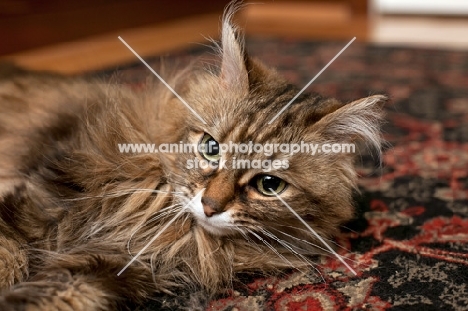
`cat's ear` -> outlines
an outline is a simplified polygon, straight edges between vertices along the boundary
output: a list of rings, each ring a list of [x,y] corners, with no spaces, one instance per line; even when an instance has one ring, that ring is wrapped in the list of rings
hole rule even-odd
[[[387,100],[386,96],[380,95],[375,95],[366,98],[360,99],[345,105],[326,115],[313,125],[314,132],[318,132],[327,140],[331,142],[346,142],[350,143],[361,140],[377,150],[380,150],[382,141],[380,128],[383,118],[383,106]]]
[[[224,14],[222,22],[221,43],[221,51],[222,59],[220,76],[224,85],[239,92],[244,92],[248,91],[249,85],[248,71],[246,66],[247,56],[244,46],[244,40],[243,36],[237,28],[231,22],[233,15],[240,7],[235,5],[230,5]]]

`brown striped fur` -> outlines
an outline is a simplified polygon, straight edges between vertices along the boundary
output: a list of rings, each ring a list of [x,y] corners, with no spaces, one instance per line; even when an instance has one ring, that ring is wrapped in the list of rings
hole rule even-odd
[[[256,271],[270,273],[286,268],[300,268],[308,264],[301,256],[312,256],[320,252],[315,247],[287,236],[281,232],[318,244],[276,197],[264,197],[249,185],[249,180],[262,171],[253,169],[204,171],[184,168],[187,159],[201,156],[197,154],[126,154],[118,152],[117,143],[197,142],[207,132],[219,142],[292,143],[303,141],[314,143],[367,141],[378,149],[380,142],[379,126],[383,96],[374,96],[344,105],[336,100],[323,98],[314,94],[303,95],[270,125],[266,123],[300,90],[286,82],[276,71],[247,56],[240,36],[230,22],[232,6],[224,17],[220,53],[222,61],[219,69],[214,71],[185,69],[168,80],[179,93],[206,121],[206,126],[189,111],[163,86],[155,82],[138,92],[121,85],[94,80],[15,70],[11,67],[0,69],[0,270],[0,310],[127,310],[156,293],[169,293],[181,287],[203,289],[209,296],[230,285],[237,272]],[[353,217],[352,192],[356,187],[356,174],[353,168],[353,156],[346,154],[312,156],[305,154],[274,154],[289,160],[289,169],[271,172],[290,184],[281,196],[325,238],[333,238],[341,224]],[[219,234],[206,229],[188,208],[120,277],[116,275],[138,251],[202,188],[206,188],[201,201],[219,211],[229,211],[237,229]],[[275,233],[296,249],[296,254],[261,230]],[[266,159],[264,154],[241,154],[238,159]],[[260,235],[271,247],[259,240]]]

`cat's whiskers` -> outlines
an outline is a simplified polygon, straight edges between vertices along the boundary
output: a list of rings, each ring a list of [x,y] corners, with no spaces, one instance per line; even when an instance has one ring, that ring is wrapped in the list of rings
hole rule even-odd
[[[256,248],[257,250],[262,251],[262,250],[259,245],[252,240],[246,233],[247,232],[244,232],[243,228],[240,227],[236,225],[235,224],[233,228],[237,230],[245,239],[249,244],[251,246]]]
[[[141,192],[143,193],[146,192],[157,194],[179,195],[182,192],[169,191],[150,189],[141,188],[137,188],[135,189],[131,189],[119,191],[103,195],[103,197],[118,197]]]
[[[152,217],[147,221],[138,225],[131,233],[127,243],[127,250],[130,255],[131,253],[130,245],[134,236],[139,230],[145,226],[149,225],[149,224],[169,215],[174,214],[179,211],[182,206],[181,204],[177,203],[164,208],[158,211],[156,215]]]
[[[341,225],[340,227],[349,231],[353,233],[358,234],[358,233],[357,231],[350,228],[344,225]]]
[[[103,198],[109,198],[107,197],[115,198],[127,195],[136,193],[137,192],[149,192],[157,194],[164,194],[181,195],[182,193],[183,192],[167,191],[151,189],[137,188],[139,189],[132,189],[119,191],[115,192],[107,193],[97,196],[91,196],[81,197],[69,199],[63,199],[63,201],[77,201],[90,199]]]
[[[324,255],[334,254],[327,249],[309,241],[295,237],[278,229],[272,228],[283,234],[291,238],[301,242],[305,243],[314,247],[324,252],[325,253]],[[308,231],[305,232],[309,233]],[[335,242],[334,244],[336,244]]]
[[[318,268],[308,259],[303,255],[296,251],[290,246],[291,244],[281,239],[266,229],[260,228],[261,232],[262,232],[267,236],[273,239],[279,243],[285,248],[290,251],[293,255],[308,266],[309,266],[315,270],[320,276],[325,284],[325,280],[322,274]],[[303,273],[303,274],[307,274],[307,272],[299,268],[300,267],[293,266],[295,269]]]
[[[285,257],[280,253],[267,241],[259,235],[252,230],[247,228],[246,229],[247,231],[254,236],[260,241],[264,244],[273,252],[282,260],[290,266],[293,267],[295,266]]]
[[[132,231],[130,239],[126,238],[127,242],[127,247],[128,249],[134,234],[141,228],[142,228],[149,219],[151,221],[152,214],[158,214],[163,210],[155,210],[151,208],[145,208],[140,210],[134,211],[130,214],[110,222],[115,225],[127,227]],[[179,196],[180,192],[164,190],[157,190],[153,188],[128,188],[123,190],[108,192],[97,196],[82,198],[70,199],[73,200],[98,199],[107,198],[116,198],[126,196],[130,199],[135,195],[139,195],[139,193],[143,193],[143,198],[141,199],[149,198],[152,193],[162,194],[161,198],[167,197],[170,195],[175,196]],[[83,239],[87,240],[94,237],[102,231],[108,229],[105,225],[93,224],[83,237]],[[164,208],[166,210],[175,207],[177,204]],[[124,234],[122,237],[114,237],[118,239],[124,238]],[[161,214],[161,217],[165,215],[167,214]],[[146,193],[150,195],[145,195]]]
[[[127,265],[116,275],[119,276],[137,259],[154,241],[172,224],[176,219],[180,217],[184,211],[184,208],[180,208],[178,212],[176,214],[170,221],[166,223],[166,225],[159,230],[158,231],[142,249],[127,263]],[[128,243],[127,246],[128,248]]]
[[[181,207],[182,205],[181,203],[177,203],[163,208],[157,212],[155,216],[152,217],[145,223],[148,224],[174,211],[176,207]]]
[[[357,275],[357,274],[353,268],[335,251],[327,243],[316,231],[309,226],[310,225],[300,217],[295,210],[290,207],[273,189],[269,188],[269,191],[275,195],[291,212],[307,229],[309,229],[312,234],[321,242],[334,254],[336,258],[340,261],[355,275]]]
[[[326,255],[330,254],[331,252],[327,249],[323,248],[316,244],[306,240],[298,238],[283,231],[273,227],[272,229],[273,229],[296,240],[300,241],[315,247],[327,253]],[[348,253],[353,253],[348,249],[335,241],[331,239],[326,238],[322,238],[325,240],[344,250]],[[304,229],[295,227],[288,225],[279,225],[279,226],[291,228],[297,230],[304,232],[308,234],[310,233],[309,231]]]
[[[302,258],[309,266],[310,262],[308,259],[307,259],[301,254],[292,248],[290,245],[292,245],[292,244],[284,240],[283,240],[271,232],[266,229],[262,228],[260,228],[260,231],[266,236],[274,240],[279,243],[293,254],[297,256],[301,256],[301,260]]]
[[[285,232],[273,227],[272,229],[277,231],[297,241],[308,244],[325,252],[324,256],[326,256],[335,257],[333,253],[329,251],[329,250],[319,246],[316,244],[306,240],[302,239],[299,238]],[[323,238],[324,240],[329,241],[334,244],[338,247],[346,251],[350,254],[354,253],[352,252],[345,247],[334,241],[330,239]],[[363,265],[359,260],[355,260],[348,257],[346,257],[347,260],[356,264]],[[289,244],[299,249],[301,249],[299,246],[291,244],[292,243],[286,242]],[[300,230],[309,233],[307,230],[299,229]],[[293,228],[292,226],[280,225],[283,226]]]
[[[139,256],[145,252],[148,247],[170,226],[181,216],[192,202],[199,198],[203,193],[205,189],[204,187],[203,189],[198,192],[189,202],[182,207],[180,209],[172,219],[170,220],[160,229],[158,231],[148,243],[134,256],[122,270],[117,273],[117,276],[120,276],[134,261],[138,259]]]

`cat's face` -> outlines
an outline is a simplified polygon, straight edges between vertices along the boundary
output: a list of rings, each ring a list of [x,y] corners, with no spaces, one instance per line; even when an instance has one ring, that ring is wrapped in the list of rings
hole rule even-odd
[[[320,149],[326,143],[352,143],[357,139],[369,140],[371,144],[379,145],[378,123],[381,97],[377,96],[359,100],[344,106],[336,100],[322,98],[316,95],[301,95],[270,124],[268,124],[300,90],[290,85],[275,72],[245,55],[242,44],[235,37],[231,26],[224,24],[222,62],[220,72],[200,74],[196,80],[187,84],[184,96],[205,121],[206,125],[189,113],[186,118],[182,141],[200,148],[188,152],[180,153],[174,158],[175,166],[169,179],[177,190],[184,193],[181,201],[186,204],[193,199],[192,204],[187,205],[194,219],[194,224],[217,236],[259,233],[270,237],[279,236],[284,239],[285,235],[295,232],[297,237],[303,227],[297,219],[277,196],[279,196],[303,218],[310,223],[319,234],[326,236],[335,234],[339,225],[353,216],[351,198],[356,179],[353,163],[354,153],[312,153],[312,147],[307,151],[291,153],[291,149],[280,149],[280,145],[313,145]],[[252,150],[254,145],[259,146],[256,150]]]
[[[254,131],[255,122],[251,122],[250,126],[245,126],[242,131],[233,131],[225,135],[213,137],[209,132],[190,132],[188,142],[201,148],[180,158],[179,167],[183,168],[180,175],[181,179],[185,181],[185,185],[179,185],[179,189],[187,194],[186,202],[202,190],[202,195],[196,197],[188,207],[196,220],[196,224],[201,226],[207,231],[216,235],[225,235],[251,231],[257,232],[263,229],[269,230],[273,228],[281,230],[283,225],[295,225],[297,221],[276,195],[280,196],[304,218],[315,223],[319,231],[321,225],[326,226],[327,217],[336,218],[331,222],[347,220],[352,216],[352,209],[349,203],[350,184],[341,190],[334,186],[342,183],[338,176],[343,173],[331,168],[331,163],[306,159],[309,155],[293,155],[282,152],[275,153],[230,151],[224,152],[220,150],[223,143],[225,147],[233,146],[244,147],[249,145],[264,146],[284,143],[281,138],[284,134],[274,128]],[[342,203],[339,210],[332,211],[335,203]],[[279,137],[268,137],[272,132]],[[251,132],[251,136],[244,133]]]

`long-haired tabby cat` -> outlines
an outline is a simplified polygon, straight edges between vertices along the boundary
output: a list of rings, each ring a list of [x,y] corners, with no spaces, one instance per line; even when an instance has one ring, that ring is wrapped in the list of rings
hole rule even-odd
[[[277,152],[267,157],[264,153],[217,153],[217,148],[187,153],[121,153],[117,146],[122,143],[185,143],[211,145],[223,143],[351,143],[362,140],[379,148],[380,139],[379,126],[383,96],[372,96],[346,104],[314,94],[302,95],[271,124],[266,124],[299,92],[274,70],[247,55],[241,37],[230,21],[232,7],[223,18],[219,66],[215,69],[185,69],[169,78],[169,83],[204,120],[205,124],[189,110],[165,87],[155,81],[143,91],[136,91],[123,85],[44,73],[34,73],[3,68],[0,79],[0,290],[0,310],[107,310],[128,309],[157,293],[169,293],[181,287],[203,289],[208,297],[231,284],[237,272],[254,271],[269,273],[286,268],[300,268],[311,264],[310,256],[316,255],[323,246],[284,205],[275,195],[275,192],[302,217],[322,238],[329,238],[338,233],[339,225],[353,217],[352,193],[357,183],[352,154],[339,153],[315,154]],[[288,165],[266,172],[259,168],[232,168],[233,157],[246,160],[287,160]],[[187,160],[210,160],[211,168],[187,168]],[[118,273],[155,235],[159,235],[124,272]]]

